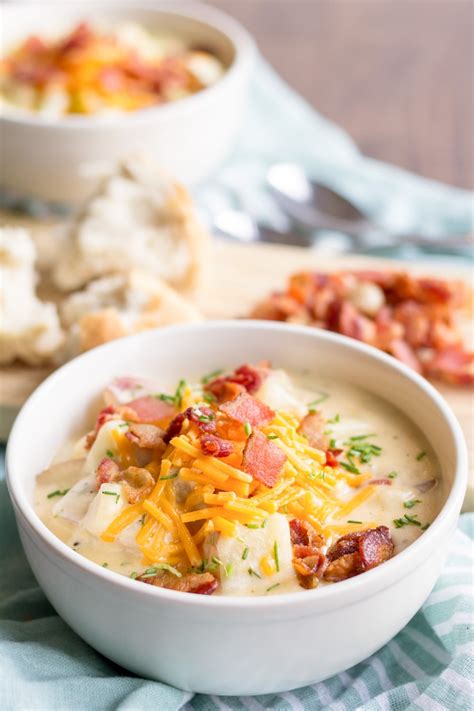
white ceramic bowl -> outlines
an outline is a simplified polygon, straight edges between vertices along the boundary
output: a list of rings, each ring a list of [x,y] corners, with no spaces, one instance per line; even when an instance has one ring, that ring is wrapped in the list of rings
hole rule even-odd
[[[212,48],[229,69],[215,85],[183,100],[157,107],[106,118],[95,116],[70,116],[50,120],[28,113],[4,114],[1,119],[2,155],[1,186],[17,192],[53,201],[78,202],[92,193],[97,181],[96,174],[106,172],[120,159],[137,154],[145,154],[155,158],[160,165],[178,179],[189,184],[207,177],[225,157],[231,147],[238,128],[245,103],[247,84],[255,52],[254,42],[247,32],[234,20],[216,9],[194,2],[164,2],[160,0],[149,5],[97,2],[84,4],[75,2],[36,2],[8,3],[2,10],[2,44],[8,48],[31,33],[51,33],[67,31],[81,19],[112,27],[119,22],[130,20],[150,28],[176,32],[193,42]]]
[[[319,330],[266,322],[234,321],[172,327],[112,342],[77,358],[49,377],[32,395],[20,413],[13,428],[7,451],[7,478],[23,545],[38,581],[56,610],[79,635],[110,659],[141,676],[162,680],[182,689],[215,694],[259,694],[292,689],[326,678],[363,660],[391,639],[415,614],[429,594],[439,574],[458,519],[466,485],[467,461],[465,444],[456,419],[440,395],[426,381],[389,356],[350,339]],[[40,521],[31,504],[35,475],[48,465],[60,444],[84,431],[91,404],[114,375],[127,374],[161,377],[164,388],[174,385],[183,374],[196,376],[214,369],[268,358],[277,366],[318,374],[325,373],[368,389],[401,409],[425,434],[438,457],[448,496],[440,515],[416,542],[389,561],[363,575],[333,585],[309,591],[256,598],[206,597],[145,586],[101,567],[78,555],[53,535]]]

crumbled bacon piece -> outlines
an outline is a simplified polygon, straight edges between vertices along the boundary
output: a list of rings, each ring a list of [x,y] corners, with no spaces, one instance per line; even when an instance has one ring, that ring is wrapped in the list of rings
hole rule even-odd
[[[329,439],[323,433],[325,426],[325,421],[321,412],[315,412],[313,413],[309,413],[303,417],[297,429],[298,433],[303,434],[307,439],[311,447],[322,450],[327,449]]]
[[[257,430],[252,433],[248,439],[244,449],[242,466],[243,470],[251,475],[254,479],[271,488],[276,484],[282,468],[285,463],[287,458],[285,453],[275,443],[271,441],[261,432]]]
[[[129,426],[129,430],[125,433],[125,437],[142,448],[147,449],[163,449],[164,445],[163,437],[164,433],[162,429],[150,424],[134,423]]]
[[[332,582],[336,582],[357,575],[377,566],[391,557],[394,551],[394,547],[388,527],[380,526],[376,528],[347,534],[336,541],[327,553],[328,565],[324,575],[325,579]]]
[[[198,407],[190,407],[185,410],[184,415],[188,420],[196,424],[200,431],[203,432],[212,433],[216,431],[215,413],[211,408],[204,406]]]
[[[462,336],[455,317],[467,304],[467,289],[464,282],[414,276],[408,273],[363,270],[349,272],[345,271],[325,274],[304,272],[289,277],[286,291],[274,293],[255,307],[251,317],[301,323],[335,331],[370,344],[391,354],[424,375],[442,380],[451,384],[472,385],[474,381],[473,354],[465,351],[462,345]]]
[[[174,415],[176,411],[174,407],[156,397],[150,396],[144,396],[131,401],[125,405],[135,413],[135,419],[140,422],[150,424],[162,421]]]
[[[259,390],[263,382],[268,375],[268,366],[263,364],[258,366],[244,364],[236,369],[233,374],[226,376],[221,376],[206,384],[205,389],[213,394],[221,401],[232,399],[236,397],[239,393],[246,391],[250,394],[253,394]]]
[[[96,470],[96,488],[99,489],[101,484],[111,482],[119,475],[120,471],[118,464],[112,458],[107,457],[102,459],[98,466]]]
[[[326,557],[323,553],[321,549],[325,542],[323,537],[318,534],[308,522],[298,519],[292,519],[290,522],[290,534],[293,547],[293,565],[298,576],[299,581],[302,586],[306,588],[314,588],[323,575],[327,565]]]
[[[234,449],[232,442],[212,434],[204,433],[200,435],[201,449],[205,455],[220,458],[226,457],[233,453]]]
[[[390,479],[386,478],[379,478],[381,479],[376,479],[368,481],[368,485],[375,485],[390,486],[392,485],[392,481]]]
[[[275,412],[264,403],[245,392],[243,392],[234,399],[220,405],[220,410],[232,419],[244,424],[248,423],[253,427],[258,427],[269,423],[275,417]]]
[[[131,466],[119,474],[120,478],[119,483],[123,484],[125,490],[125,494],[130,504],[135,504],[142,500],[151,493],[155,485],[155,481],[151,473],[145,468]]]
[[[178,413],[173,419],[168,426],[168,427],[163,436],[163,441],[167,444],[175,437],[180,435],[183,423],[186,418],[184,413]]]
[[[218,580],[210,573],[194,573],[184,574],[180,578],[167,571],[160,571],[155,575],[146,575],[137,576],[137,580],[145,583],[164,588],[184,592],[206,595],[210,595],[214,593],[218,587]]]
[[[343,449],[336,449],[327,449],[325,453],[326,458],[325,465],[334,468],[338,466],[339,462],[337,458],[343,451]]]

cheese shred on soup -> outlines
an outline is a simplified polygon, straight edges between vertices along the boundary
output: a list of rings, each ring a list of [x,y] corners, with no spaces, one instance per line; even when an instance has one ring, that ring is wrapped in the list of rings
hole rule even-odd
[[[437,462],[423,435],[396,409],[371,394],[339,382],[307,383],[265,363],[241,366],[231,373],[216,371],[196,382],[180,381],[173,392],[162,392],[157,383],[134,377],[119,377],[104,391],[104,403],[93,428],[68,450],[66,458],[38,476],[35,494],[36,510],[49,529],[80,555],[139,582],[190,593],[233,595],[268,595],[314,588],[357,576],[383,563],[424,533],[441,508],[443,498]]]

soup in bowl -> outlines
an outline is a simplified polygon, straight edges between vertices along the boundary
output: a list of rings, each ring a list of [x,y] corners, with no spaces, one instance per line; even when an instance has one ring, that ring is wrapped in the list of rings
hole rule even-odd
[[[433,387],[385,354],[333,334],[292,326],[255,322],[217,322],[152,331],[109,344],[74,360],[55,373],[32,396],[17,419],[8,448],[8,480],[24,546],[37,578],[58,612],[91,645],[131,671],[195,691],[225,694],[256,694],[293,688],[323,679],[364,659],[396,634],[426,599],[439,574],[462,502],[466,481],[465,447],[456,420]]]

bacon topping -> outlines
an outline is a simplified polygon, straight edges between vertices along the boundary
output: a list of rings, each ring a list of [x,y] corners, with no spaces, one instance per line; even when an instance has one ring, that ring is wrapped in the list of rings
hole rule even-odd
[[[126,496],[130,504],[136,504],[150,494],[154,487],[155,481],[151,473],[145,468],[130,466],[120,474],[120,482],[124,487]]]
[[[308,589],[316,587],[324,572],[327,566],[327,560],[321,549],[324,544],[324,538],[318,534],[308,522],[298,519],[292,519],[290,522],[290,529],[291,541],[293,545],[293,565],[297,574],[301,586]]]
[[[137,576],[137,580],[145,583],[164,588],[169,589],[197,594],[210,595],[214,593],[218,587],[218,580],[210,573],[190,573],[178,577],[167,571],[160,571],[155,576],[145,575]]]
[[[90,449],[94,443],[98,433],[103,424],[108,421],[115,418],[118,414],[114,406],[110,405],[101,410],[97,416],[95,425],[93,430],[86,435],[85,448]]]
[[[277,481],[282,468],[287,459],[286,455],[276,444],[271,441],[260,431],[256,431],[251,434],[246,443],[243,454],[243,470],[252,476],[256,480],[268,487],[273,487]]]
[[[464,348],[457,320],[458,313],[466,307],[468,290],[463,282],[413,276],[409,273],[366,270],[323,274],[305,272],[291,275],[285,291],[272,294],[255,308],[250,317],[295,322],[335,331],[377,347],[389,353],[425,376],[439,379],[451,384],[470,385],[474,383],[474,356]]]
[[[325,451],[326,459],[325,465],[334,468],[338,466],[339,462],[337,458],[343,451],[343,449],[329,449]]]
[[[220,458],[226,457],[233,453],[234,449],[233,443],[229,441],[212,434],[202,433],[200,439],[201,449],[205,455]]]
[[[391,557],[394,551],[394,547],[389,530],[386,526],[380,526],[376,528],[347,534],[336,541],[326,554],[329,563],[324,575],[325,579],[332,582],[336,582],[357,575],[377,566]]]
[[[236,369],[233,374],[217,378],[206,385],[205,389],[211,392],[220,400],[232,399],[245,390],[250,394],[253,394],[259,390],[263,382],[268,375],[268,367],[265,365],[255,366],[244,364]]]
[[[163,449],[164,442],[163,437],[164,432],[160,428],[150,424],[134,423],[129,428],[125,435],[127,439],[136,444],[140,447],[146,449]]]
[[[275,417],[275,412],[264,403],[258,400],[244,391],[234,399],[220,405],[220,410],[232,419],[244,424],[248,423],[253,427],[258,427],[269,423]]]
[[[311,447],[322,450],[326,449],[328,445],[328,438],[323,433],[325,425],[325,420],[320,412],[316,412],[312,413],[309,413],[303,417],[297,429],[298,433],[303,434],[307,439]]]
[[[102,459],[98,466],[96,470],[96,488],[99,489],[101,484],[110,482],[116,478],[119,474],[120,470],[118,464],[112,459],[107,457]]]
[[[176,411],[173,406],[153,396],[144,396],[127,403],[127,407],[135,413],[137,421],[150,424],[164,420],[174,415]]]

